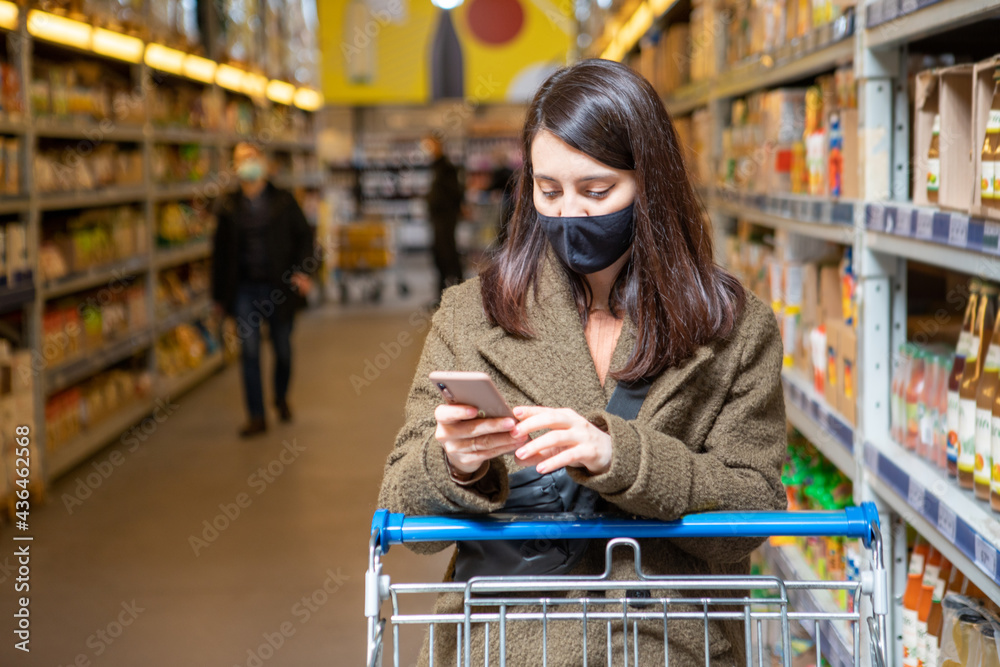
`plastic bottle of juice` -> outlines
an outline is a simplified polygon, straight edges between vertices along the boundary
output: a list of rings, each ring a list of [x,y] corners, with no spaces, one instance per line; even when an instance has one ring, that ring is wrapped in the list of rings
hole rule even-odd
[[[988,349],[977,391],[974,479],[975,496],[983,500],[989,500],[992,472],[992,414],[1000,378],[1000,320],[994,320],[993,333]]]
[[[920,443],[920,409],[926,383],[926,367],[927,354],[924,349],[914,346],[913,350],[910,373],[905,391],[905,432],[903,444],[909,451],[917,451]]]
[[[910,558],[907,582],[903,598],[902,622],[903,660],[904,667],[916,667],[916,653],[918,614],[918,606],[925,565],[929,554],[929,545],[922,537],[917,536]]]
[[[938,388],[937,403],[935,411],[935,441],[936,465],[942,470],[947,470],[948,430],[947,424],[948,406],[948,382],[952,373],[953,363],[953,357],[947,356],[941,356],[940,382]]]
[[[959,410],[958,477],[960,486],[967,489],[973,489],[976,449],[976,413],[979,382],[981,378],[987,349],[992,336],[992,329],[995,318],[997,287],[991,284],[983,284],[977,306],[975,327],[969,354],[967,357],[959,392]]]
[[[936,667],[938,663],[938,652],[940,645],[941,632],[943,624],[942,602],[945,592],[946,585],[951,571],[952,565],[947,559],[943,559],[939,576],[935,582],[932,596],[932,600],[927,620],[927,631],[921,652],[921,656],[927,667]]]
[[[941,368],[940,358],[938,354],[928,353],[925,362],[925,379],[924,388],[918,408],[919,420],[919,432],[920,438],[918,452],[920,456],[931,463],[936,465],[936,453],[934,448],[935,436],[935,416],[937,405],[939,379]]]
[[[957,344],[951,372],[948,383],[947,426],[947,447],[946,458],[948,475],[954,478],[957,474],[958,432],[959,425],[960,389],[961,382],[964,372],[965,361],[968,356],[975,327],[975,316],[979,294],[983,283],[974,277],[969,284],[970,294],[963,319],[963,328]]]
[[[912,359],[914,347],[911,343],[905,343],[900,346],[899,357],[899,364],[897,368],[898,381],[892,396],[892,404],[894,408],[892,427],[892,439],[900,444],[904,444],[906,432],[906,391],[909,384],[909,379],[912,369]]]
[[[915,654],[917,667],[927,667],[931,664],[928,660],[927,650],[929,627],[929,619],[935,585],[931,584],[926,584],[926,577],[921,586],[917,608],[918,619],[917,622],[917,636]]]

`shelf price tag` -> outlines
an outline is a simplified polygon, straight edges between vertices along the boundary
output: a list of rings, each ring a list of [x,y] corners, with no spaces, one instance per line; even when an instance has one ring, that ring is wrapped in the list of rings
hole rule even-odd
[[[950,218],[948,243],[953,246],[966,247],[968,239],[969,216],[957,213],[953,213]]]
[[[872,444],[866,444],[864,451],[865,464],[870,471],[877,474],[878,470],[879,454],[878,450]]]
[[[868,223],[870,231],[881,232],[886,231],[886,207],[880,204],[875,204],[868,207]]]
[[[933,237],[933,212],[925,209],[921,209],[917,212],[914,236],[920,240],[931,240]]]
[[[975,537],[975,563],[990,576],[991,580],[996,578],[996,564],[997,552],[995,548],[977,534]]]
[[[923,486],[915,479],[911,477],[909,481],[908,494],[907,500],[909,505],[922,514],[924,509],[924,501],[925,491]]]
[[[997,245],[1000,245],[1000,223],[987,221],[984,225],[983,250],[990,251],[997,253],[1000,249]]]
[[[953,510],[948,507],[943,502],[938,505],[937,529],[953,544],[956,538],[956,516]]]

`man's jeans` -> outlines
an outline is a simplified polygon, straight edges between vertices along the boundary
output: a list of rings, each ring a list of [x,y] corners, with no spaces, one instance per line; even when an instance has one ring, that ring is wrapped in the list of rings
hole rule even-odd
[[[270,284],[246,283],[239,286],[236,303],[237,332],[241,340],[241,361],[245,400],[250,418],[264,418],[264,408],[260,359],[261,337],[261,322],[267,321],[275,358],[274,391],[276,404],[281,406],[286,400],[291,371],[291,349],[290,340],[293,320],[275,317],[277,306],[270,297],[273,288]]]

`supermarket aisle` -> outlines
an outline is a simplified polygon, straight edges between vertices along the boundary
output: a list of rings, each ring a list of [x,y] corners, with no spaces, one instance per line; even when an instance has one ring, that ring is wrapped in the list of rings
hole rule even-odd
[[[295,423],[285,426],[272,419],[271,432],[259,439],[244,442],[235,436],[242,417],[238,368],[232,365],[189,394],[165,404],[169,415],[134,452],[131,440],[107,449],[68,475],[52,489],[48,503],[32,510],[31,581],[31,653],[28,659],[11,648],[14,578],[10,528],[0,531],[0,614],[5,618],[0,664],[134,666],[217,665],[289,665],[297,667],[362,664],[364,651],[363,574],[367,557],[367,531],[386,454],[402,417],[403,401],[421,343],[393,347],[401,333],[417,334],[425,300],[419,295],[390,309],[328,307],[300,319],[293,341],[296,354],[292,398]],[[443,557],[421,558],[397,549],[391,555],[394,571],[438,579],[444,567]],[[353,388],[349,376],[363,377],[368,363],[385,367],[369,373],[370,386]],[[266,637],[281,646],[271,656]],[[387,347],[396,359],[382,358]]]

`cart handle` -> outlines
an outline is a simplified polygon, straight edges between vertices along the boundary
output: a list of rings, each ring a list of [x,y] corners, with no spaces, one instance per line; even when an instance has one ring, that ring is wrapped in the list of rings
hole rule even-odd
[[[373,544],[378,543],[384,553],[393,544],[442,541],[563,539],[662,538],[809,536],[841,536],[860,539],[868,548],[880,525],[878,511],[873,503],[866,502],[859,506],[850,506],[841,511],[786,511],[708,512],[688,515],[674,521],[609,518],[581,518],[572,514],[536,516],[558,517],[544,519],[522,515],[440,516],[408,516],[383,509],[376,510],[372,523]]]

